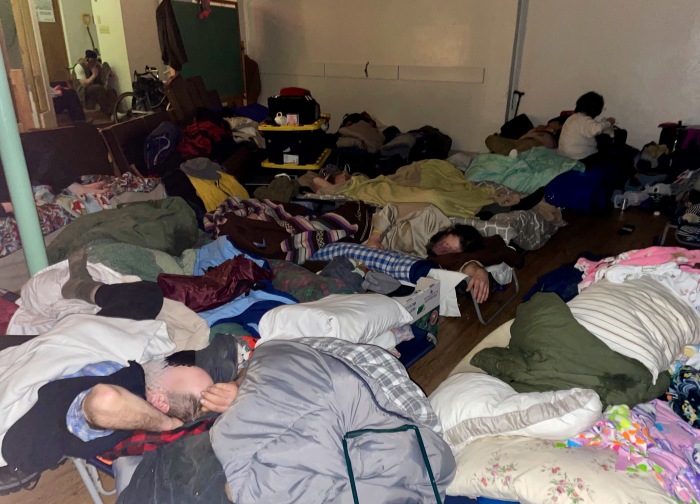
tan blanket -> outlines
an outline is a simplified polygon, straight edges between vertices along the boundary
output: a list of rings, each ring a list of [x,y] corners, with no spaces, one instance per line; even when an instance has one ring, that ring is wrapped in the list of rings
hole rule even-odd
[[[483,206],[493,203],[495,192],[491,189],[478,187],[464,178],[461,172],[450,163],[440,160],[425,160],[416,162],[401,168],[393,175],[376,177],[372,179],[359,175],[342,184],[320,189],[317,194],[340,194],[355,199],[382,206],[390,202],[401,203],[432,203],[448,216],[472,218]]]

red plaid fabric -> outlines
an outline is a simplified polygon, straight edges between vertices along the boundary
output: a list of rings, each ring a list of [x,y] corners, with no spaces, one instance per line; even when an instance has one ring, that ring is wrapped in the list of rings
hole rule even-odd
[[[155,450],[160,446],[171,443],[183,437],[197,435],[207,432],[211,427],[216,419],[216,417],[207,417],[183,426],[171,431],[157,432],[149,432],[141,430],[135,431],[132,436],[120,442],[111,450],[97,457],[104,462],[108,463],[122,456],[134,456],[141,455],[146,452]]]

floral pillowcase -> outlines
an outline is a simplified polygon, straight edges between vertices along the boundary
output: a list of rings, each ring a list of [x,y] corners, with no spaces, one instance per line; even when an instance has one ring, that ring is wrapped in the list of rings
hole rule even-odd
[[[631,473],[615,470],[616,456],[614,451],[580,447],[564,448],[558,447],[556,442],[533,438],[499,436],[478,440],[468,445],[456,456],[457,470],[455,478],[447,491],[447,495],[461,495],[474,498],[479,496],[528,504],[651,504],[675,502],[664,490],[651,473]]]

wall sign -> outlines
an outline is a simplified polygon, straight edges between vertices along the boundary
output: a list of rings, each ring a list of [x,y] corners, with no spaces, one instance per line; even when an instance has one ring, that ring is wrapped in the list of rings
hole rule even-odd
[[[35,8],[37,16],[38,22],[56,22],[55,15],[52,0],[35,0]]]

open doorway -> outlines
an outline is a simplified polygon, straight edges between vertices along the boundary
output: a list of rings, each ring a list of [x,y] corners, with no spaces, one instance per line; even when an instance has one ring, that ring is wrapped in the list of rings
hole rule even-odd
[[[99,125],[110,124],[112,109],[117,95],[110,80],[111,72],[108,65],[104,65],[101,59],[91,0],[35,0],[40,33],[58,125],[64,125],[85,121]]]
[[[36,11],[31,3],[24,0],[0,0],[0,43],[7,72],[19,129],[23,131],[36,128],[48,128],[56,125],[55,115],[49,89],[49,81],[40,37]]]

